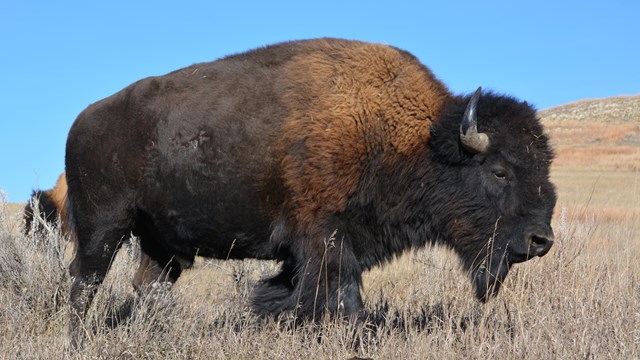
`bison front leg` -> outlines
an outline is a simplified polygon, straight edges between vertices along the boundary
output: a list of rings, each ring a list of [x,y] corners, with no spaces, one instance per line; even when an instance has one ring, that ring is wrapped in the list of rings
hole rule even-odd
[[[256,287],[252,296],[252,303],[255,312],[261,316],[274,315],[278,315],[293,309],[295,305],[292,298],[293,291],[295,286],[294,279],[296,270],[294,261],[287,260],[283,264],[278,274],[270,278],[262,280]]]
[[[362,310],[363,304],[360,292],[362,271],[356,258],[347,241],[334,232],[331,236],[322,238],[322,241],[307,241],[303,247],[301,260],[298,264],[298,269],[296,277],[296,285],[292,295],[296,304],[295,312],[298,316],[319,320],[324,314],[349,316],[354,315]]]
[[[285,260],[279,273],[275,276],[262,281],[256,288],[252,300],[254,310],[261,315],[275,315],[286,314],[305,319],[314,320],[320,320],[324,314],[350,316],[358,313],[363,307],[360,291],[361,279],[361,269],[357,260],[347,242],[343,239],[337,239],[335,233],[331,236],[306,237],[298,239],[296,243],[292,245],[290,258]]]

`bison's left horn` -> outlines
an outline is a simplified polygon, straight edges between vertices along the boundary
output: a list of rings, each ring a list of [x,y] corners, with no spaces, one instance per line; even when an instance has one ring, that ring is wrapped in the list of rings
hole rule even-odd
[[[468,150],[474,153],[482,153],[489,147],[489,139],[487,135],[483,133],[478,133],[477,128],[477,119],[476,108],[481,95],[481,87],[479,87],[470,100],[466,108],[460,127],[460,139],[463,146]]]

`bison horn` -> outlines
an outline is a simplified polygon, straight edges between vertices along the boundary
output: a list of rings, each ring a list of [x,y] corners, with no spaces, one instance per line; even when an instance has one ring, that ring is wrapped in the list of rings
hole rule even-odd
[[[489,147],[489,139],[487,135],[483,133],[478,133],[477,128],[477,116],[476,112],[477,104],[480,98],[482,88],[479,87],[470,100],[466,108],[460,127],[460,139],[463,146],[469,151],[475,153],[482,153]]]

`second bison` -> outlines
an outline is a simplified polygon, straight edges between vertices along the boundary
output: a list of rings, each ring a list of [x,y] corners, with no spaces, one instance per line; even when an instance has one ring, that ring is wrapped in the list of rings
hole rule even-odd
[[[66,151],[69,210],[79,246],[70,270],[75,278],[71,289],[72,329],[82,320],[122,241],[131,232],[139,236],[143,252],[174,282],[195,257],[273,259],[281,262],[281,272],[257,285],[252,301],[257,314],[293,313],[311,319],[325,312],[352,315],[364,308],[360,292],[363,271],[388,261],[408,249],[436,242],[456,250],[475,285],[476,296],[483,301],[497,292],[512,265],[549,252],[553,236],[550,223],[557,196],[548,176],[553,153],[534,109],[525,102],[479,90],[472,96],[455,96],[411,54],[390,46],[337,39],[321,39],[283,43],[191,66],[163,76],[144,79],[89,107],[79,115],[69,134]]]

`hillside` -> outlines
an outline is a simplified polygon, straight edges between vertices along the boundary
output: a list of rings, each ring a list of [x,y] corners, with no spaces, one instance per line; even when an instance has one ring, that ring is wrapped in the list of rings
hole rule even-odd
[[[640,123],[640,95],[632,96],[620,96],[601,99],[593,99],[583,100],[540,111],[539,114],[544,122],[559,122],[571,120],[576,120],[594,122],[617,123],[624,123],[633,122]]]
[[[600,170],[619,170],[636,171],[640,170],[640,95],[634,96],[622,96],[603,99],[585,100],[556,107],[538,112],[550,135],[558,156],[555,163],[555,167]]]
[[[604,99],[584,100],[541,111],[539,115],[545,125],[557,154],[552,167],[552,181],[557,185],[559,196],[558,209],[566,208],[583,218],[595,217],[601,220],[618,221],[636,219],[640,216],[640,95],[612,97]],[[638,227],[638,222],[631,221],[632,227]]]

